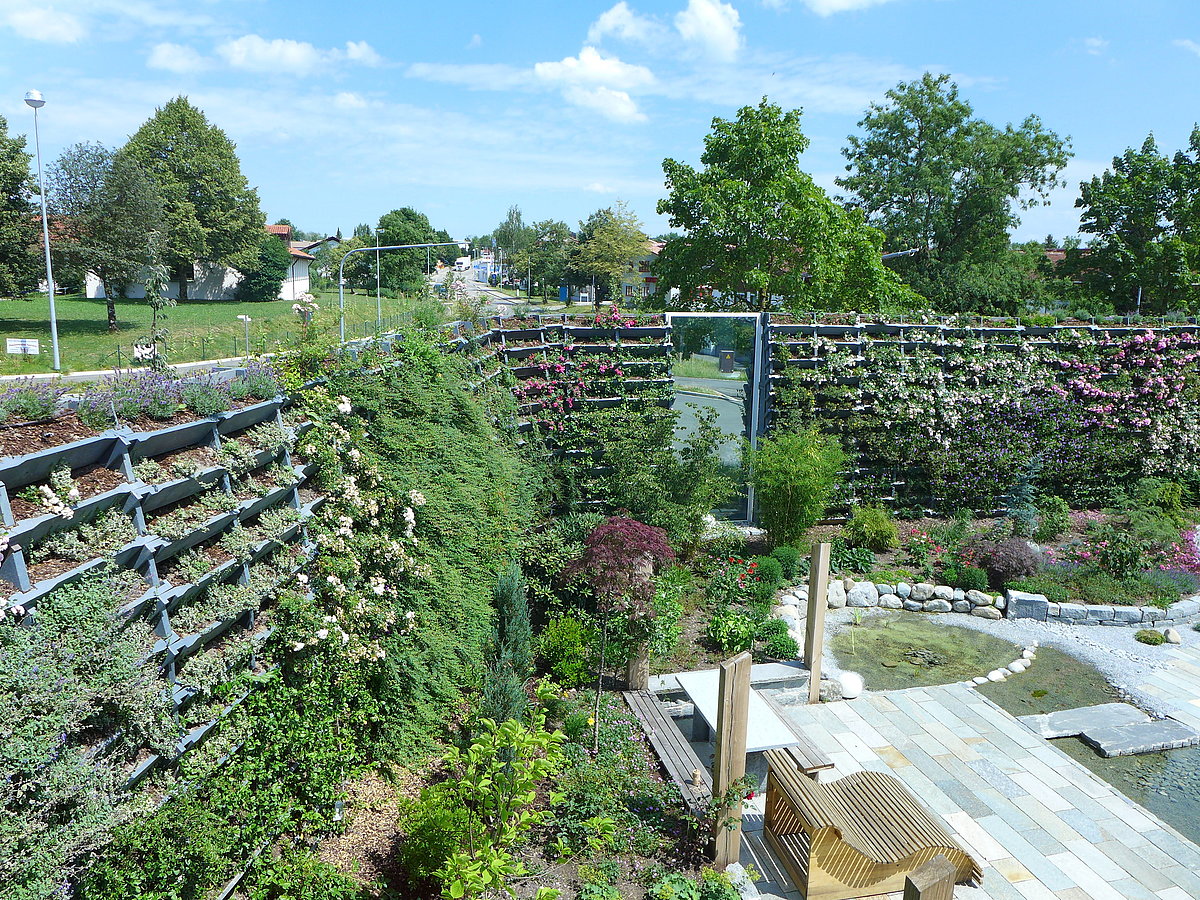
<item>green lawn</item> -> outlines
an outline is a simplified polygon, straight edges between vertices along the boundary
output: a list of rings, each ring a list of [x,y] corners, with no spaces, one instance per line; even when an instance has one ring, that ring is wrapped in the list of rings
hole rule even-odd
[[[260,303],[190,300],[168,311],[169,359],[172,363],[243,355],[245,351],[245,327],[235,316],[249,314],[252,352],[269,352],[299,335],[300,325],[289,300]],[[77,294],[56,297],[56,309],[63,371],[108,369],[118,365],[128,366],[132,344],[149,333],[150,310],[143,300],[118,300],[117,304],[119,331],[108,332],[105,300],[89,300]],[[40,338],[41,354],[37,357],[4,354],[0,359],[0,375],[51,371],[52,360],[47,297],[41,295],[25,300],[0,300],[0,337]],[[376,316],[375,295],[346,294],[347,336],[352,337],[373,333]],[[316,295],[320,310],[312,327],[323,333],[336,332],[338,324],[338,298],[335,292]],[[409,309],[408,299],[381,299],[385,321]]]
[[[744,367],[737,365],[733,374],[724,374],[719,371],[719,362],[716,357],[698,354],[694,354],[689,360],[683,360],[676,356],[672,369],[672,374],[681,377],[706,378],[734,380],[744,380],[746,376]]]

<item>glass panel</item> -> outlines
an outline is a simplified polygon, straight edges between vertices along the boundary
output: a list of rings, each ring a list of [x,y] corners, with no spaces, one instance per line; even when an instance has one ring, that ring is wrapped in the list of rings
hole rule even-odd
[[[742,448],[749,416],[749,374],[753,367],[756,318],[699,315],[672,315],[671,320],[674,351],[673,376],[675,391],[675,409],[680,413],[676,428],[677,447],[697,427],[697,414],[704,410],[712,410],[716,416],[715,425],[730,436],[718,450],[723,463],[738,485],[737,493],[727,501],[723,508],[712,511],[720,519],[747,520],[746,488],[741,469]]]

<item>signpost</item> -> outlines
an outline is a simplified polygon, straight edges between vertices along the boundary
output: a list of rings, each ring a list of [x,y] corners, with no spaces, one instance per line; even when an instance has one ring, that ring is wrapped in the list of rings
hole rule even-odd
[[[6,351],[8,354],[31,355],[38,355],[40,352],[40,344],[38,339],[24,338],[6,338]]]

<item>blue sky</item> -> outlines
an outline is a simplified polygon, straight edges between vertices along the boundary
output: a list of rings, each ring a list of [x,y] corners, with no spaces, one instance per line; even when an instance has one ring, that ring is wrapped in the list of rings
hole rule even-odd
[[[12,132],[32,134],[32,112],[21,103],[25,90],[38,87],[48,99],[40,119],[46,159],[77,140],[119,145],[166,99],[185,93],[236,141],[244,173],[258,187],[269,222],[284,216],[308,231],[348,230],[399,206],[414,206],[456,236],[489,231],[515,202],[529,219],[560,218],[571,224],[619,198],[629,203],[652,235],[669,227],[653,210],[662,190],[661,160],[668,156],[696,163],[713,116],[727,117],[764,95],[783,106],[804,108],[803,127],[813,143],[801,162],[828,189],[842,169],[841,149],[867,107],[898,82],[930,71],[951,73],[978,115],[1000,125],[1037,113],[1048,127],[1071,138],[1075,156],[1050,207],[1025,213],[1018,238],[1075,232],[1078,185],[1152,130],[1164,150],[1182,148],[1200,111],[1193,94],[1200,77],[1200,2],[1193,0],[688,0],[607,2],[314,3],[267,0],[0,0],[0,110]]]

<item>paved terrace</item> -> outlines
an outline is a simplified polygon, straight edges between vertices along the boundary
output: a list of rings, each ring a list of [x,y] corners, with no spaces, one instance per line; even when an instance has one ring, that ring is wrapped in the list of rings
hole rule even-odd
[[[1200,732],[1200,647],[1171,646],[1161,648],[1170,661],[1170,665],[1150,676],[1147,682],[1138,686],[1138,690],[1158,698],[1170,717]],[[1200,891],[1195,896],[1200,897]]]
[[[858,700],[806,706],[798,689],[771,690],[796,726],[835,760],[837,775],[864,769],[895,773],[984,864],[983,888],[958,887],[954,896],[960,900],[1189,900],[1200,898],[1200,849],[1024,726],[987,699],[961,684],[864,695]],[[760,815],[749,815],[742,862],[753,861],[768,880],[759,883],[760,890],[800,900],[762,844]]]

